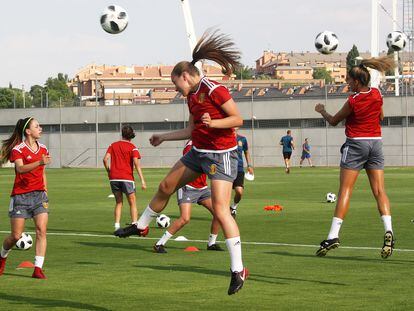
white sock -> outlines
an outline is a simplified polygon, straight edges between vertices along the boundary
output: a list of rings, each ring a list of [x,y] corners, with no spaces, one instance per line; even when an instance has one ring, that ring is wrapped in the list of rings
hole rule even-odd
[[[214,244],[216,244],[216,240],[218,235],[216,234],[211,234],[209,235],[208,246],[210,246]]]
[[[138,229],[145,229],[149,225],[152,220],[152,218],[154,218],[158,216],[158,213],[154,212],[150,207],[149,205],[148,205],[138,220],[137,225]]]
[[[335,217],[333,217],[331,226],[330,231],[327,238],[328,240],[332,239],[337,238],[339,237],[339,233],[341,226],[343,222],[343,220],[339,218]]]
[[[242,257],[240,236],[236,237],[232,238],[226,239],[226,245],[230,255],[231,263],[231,271],[234,272],[241,272],[243,269]]]
[[[231,206],[232,209],[236,210],[238,206],[238,204],[233,203]]]
[[[173,235],[166,230],[162,237],[161,238],[156,244],[157,245],[165,245],[167,242]]]
[[[383,215],[382,217],[381,215],[382,222],[383,220],[384,228],[385,232],[389,231],[393,232],[392,227],[391,215]]]
[[[0,256],[3,258],[7,258],[8,254],[10,253],[11,249],[8,250],[4,249],[3,245],[1,249]]]
[[[44,257],[42,256],[35,256],[35,260],[34,263],[35,267],[37,267],[42,268],[44,261]]]
[[[115,223],[114,226],[115,230],[119,229],[120,227],[120,223]]]

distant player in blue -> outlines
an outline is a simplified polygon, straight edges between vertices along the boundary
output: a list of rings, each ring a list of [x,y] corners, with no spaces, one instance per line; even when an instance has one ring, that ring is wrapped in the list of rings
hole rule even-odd
[[[311,154],[310,150],[311,148],[309,144],[308,138],[305,138],[305,140],[302,146],[302,154],[300,162],[300,167],[302,167],[302,164],[305,159],[307,159],[308,162],[311,167],[315,167],[312,164],[311,158]]]
[[[243,154],[246,159],[247,170],[250,174],[254,174],[253,168],[251,164],[252,163],[250,155],[248,148],[248,143],[246,137],[238,134],[238,128],[235,128],[235,132],[237,141],[238,161],[238,171],[237,176],[233,183],[233,188],[235,192],[234,199],[233,203],[230,208],[233,218],[235,218],[237,213],[237,209],[238,205],[241,200],[243,194],[244,188],[244,175],[245,177]]]
[[[291,135],[291,131],[287,129],[287,135],[282,137],[279,144],[283,146],[283,151],[282,149],[285,166],[285,170],[288,175],[290,172],[290,160],[292,152],[295,148],[293,140],[293,138]]]

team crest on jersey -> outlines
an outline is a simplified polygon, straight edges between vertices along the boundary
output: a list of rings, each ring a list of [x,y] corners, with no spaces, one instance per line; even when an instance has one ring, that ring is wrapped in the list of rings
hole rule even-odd
[[[205,93],[201,93],[199,96],[198,101],[199,103],[203,103],[205,99]]]
[[[215,164],[211,164],[210,167],[210,169],[209,174],[214,175],[217,171],[217,166]]]

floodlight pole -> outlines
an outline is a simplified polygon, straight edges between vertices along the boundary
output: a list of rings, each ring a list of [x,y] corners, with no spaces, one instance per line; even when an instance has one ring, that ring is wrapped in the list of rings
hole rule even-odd
[[[186,29],[186,33],[189,43],[190,51],[191,55],[197,43],[197,40],[193,21],[190,7],[189,2],[189,0],[180,0],[184,16],[185,23]],[[203,75],[202,66],[201,62],[197,62],[195,65],[199,70],[201,75]]]
[[[378,39],[379,35],[378,14],[379,0],[371,0],[371,7],[372,11],[371,22],[371,57],[377,57],[379,54],[379,48]],[[378,87],[380,82],[380,73],[376,70],[371,70],[370,74],[371,76],[371,86],[374,87]]]
[[[399,80],[398,75],[399,77],[398,58],[398,52],[394,52],[394,60],[396,65],[397,65],[394,70],[395,80],[395,96],[399,96]],[[398,29],[397,26],[397,0],[393,0],[392,3],[392,9],[393,27],[393,31],[395,31]]]

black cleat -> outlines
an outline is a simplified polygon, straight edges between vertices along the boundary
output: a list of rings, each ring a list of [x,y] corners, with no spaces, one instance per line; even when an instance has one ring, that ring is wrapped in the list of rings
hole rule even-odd
[[[249,272],[247,268],[242,268],[244,269],[240,272],[231,272],[231,280],[230,285],[228,291],[228,295],[231,295],[237,293],[243,286],[245,281],[249,275]]]
[[[147,227],[144,229],[139,229],[136,224],[132,224],[126,227],[117,229],[114,233],[114,235],[120,237],[120,238],[124,238],[128,237],[132,235],[136,235],[145,237],[148,233],[149,232],[149,228]]]
[[[393,250],[395,242],[393,234],[391,231],[387,231],[384,236],[384,243],[381,252],[381,256],[384,260],[385,259],[392,255]]]
[[[325,240],[320,243],[320,248],[317,250],[316,255],[320,257],[324,257],[327,253],[329,250],[337,248],[340,244],[338,237],[333,239]]]
[[[154,252],[157,253],[163,253],[161,254],[167,253],[167,252],[164,245],[159,245],[155,244],[153,247]]]
[[[209,246],[207,246],[207,250],[216,251],[225,251],[217,244],[213,244]]]

